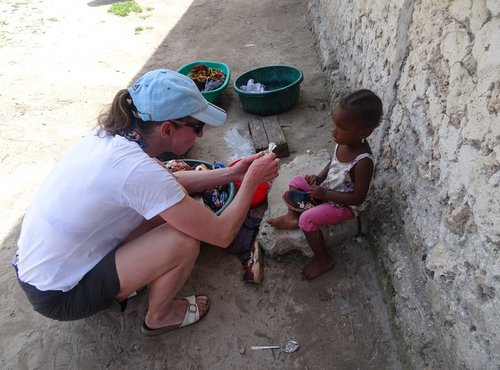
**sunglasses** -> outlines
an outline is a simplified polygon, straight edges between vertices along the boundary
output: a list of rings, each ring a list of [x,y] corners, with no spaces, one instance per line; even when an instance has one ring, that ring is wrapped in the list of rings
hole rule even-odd
[[[182,127],[183,126],[192,128],[193,130],[196,134],[200,134],[203,130],[205,123],[200,121],[199,121],[195,123],[189,122],[182,120],[172,120],[173,122],[180,123]]]

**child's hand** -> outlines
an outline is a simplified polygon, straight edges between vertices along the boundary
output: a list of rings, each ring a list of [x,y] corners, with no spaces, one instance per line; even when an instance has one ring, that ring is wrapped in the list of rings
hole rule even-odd
[[[314,175],[306,175],[305,178],[306,182],[310,185],[318,185],[318,176]]]
[[[327,192],[327,191],[324,187],[317,185],[311,185],[310,188],[309,193],[312,198],[321,199],[319,200],[324,200],[326,196]]]

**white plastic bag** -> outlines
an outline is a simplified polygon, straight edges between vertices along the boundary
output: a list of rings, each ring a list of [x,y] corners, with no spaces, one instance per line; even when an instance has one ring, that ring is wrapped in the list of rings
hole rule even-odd
[[[249,92],[261,93],[265,91],[265,85],[262,84],[258,82],[256,82],[252,79],[249,79],[246,85],[243,85],[239,88],[244,91]]]

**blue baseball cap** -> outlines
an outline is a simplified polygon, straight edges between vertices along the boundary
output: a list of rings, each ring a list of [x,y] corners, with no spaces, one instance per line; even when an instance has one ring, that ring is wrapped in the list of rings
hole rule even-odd
[[[188,77],[175,71],[164,69],[156,69],[148,72],[141,77],[128,89],[139,116],[144,121],[158,121],[158,122],[182,118],[190,116],[209,125],[216,126],[222,125],[225,121],[226,117],[226,112],[222,109],[206,101],[194,82]]]

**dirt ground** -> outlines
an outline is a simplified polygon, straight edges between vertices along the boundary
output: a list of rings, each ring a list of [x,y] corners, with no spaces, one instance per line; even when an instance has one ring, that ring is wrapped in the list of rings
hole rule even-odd
[[[147,292],[133,298],[124,314],[108,311],[74,322],[52,321],[34,313],[16,281],[10,261],[15,252],[22,218],[37,187],[64,152],[95,126],[95,118],[119,89],[127,87],[141,74],[153,68],[176,69],[194,60],[224,61],[231,68],[231,82],[244,71],[263,65],[286,64],[300,68],[304,74],[299,103],[291,110],[277,116],[290,147],[290,160],[297,154],[332,147],[329,130],[329,99],[326,92],[326,76],[320,67],[312,35],[307,25],[305,2],[298,0],[196,0],[138,0],[145,12],[121,18],[108,13],[110,0],[83,1],[45,0],[34,2],[7,0],[0,2],[1,102],[0,172],[1,176],[0,211],[1,220],[0,300],[0,369],[102,369],[397,369],[401,367],[377,279],[369,245],[362,239],[331,247],[338,261],[335,269],[312,282],[300,280],[299,271],[308,258],[292,253],[273,259],[265,258],[264,282],[258,286],[241,282],[242,266],[234,256],[212,246],[203,246],[199,261],[181,294],[206,293],[212,300],[211,310],[206,318],[196,325],[155,338],[141,336],[139,329],[147,304]],[[189,153],[188,157],[226,163],[252,152],[247,123],[256,117],[243,111],[235,92],[229,87],[220,97],[219,103],[228,113],[228,122],[220,128],[207,128],[204,136]],[[295,354],[285,354],[276,350],[250,351],[250,345],[279,343],[290,338],[298,340],[302,346]],[[239,350],[241,344],[248,348],[243,355]],[[265,205],[253,212],[262,214]]]

